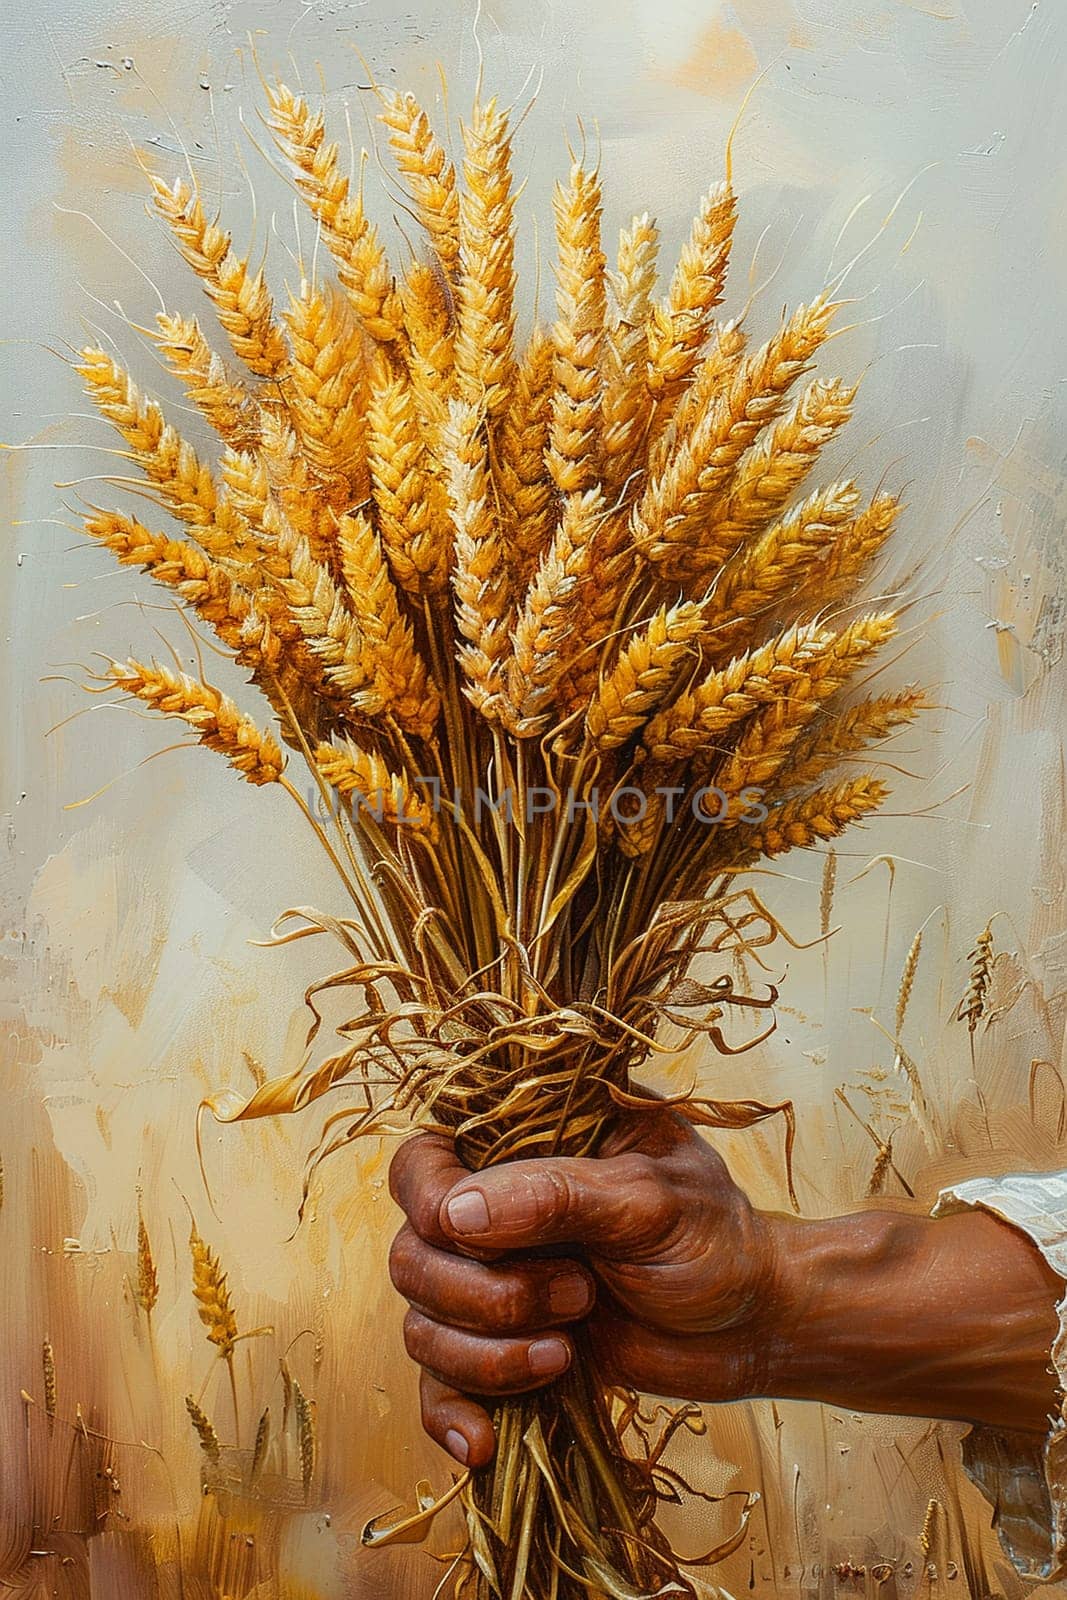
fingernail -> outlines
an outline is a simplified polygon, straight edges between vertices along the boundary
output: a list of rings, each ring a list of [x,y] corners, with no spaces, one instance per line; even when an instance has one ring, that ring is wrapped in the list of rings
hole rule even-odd
[[[580,1273],[566,1272],[557,1275],[550,1280],[548,1288],[549,1307],[553,1314],[564,1317],[577,1316],[588,1307],[590,1299],[588,1283]]]
[[[450,1225],[457,1234],[475,1235],[487,1232],[490,1226],[490,1216],[486,1200],[481,1191],[474,1189],[452,1198],[447,1204],[446,1213]]]
[[[466,1465],[469,1457],[469,1448],[468,1441],[458,1430],[450,1429],[445,1434],[445,1445],[450,1454],[462,1464]]]
[[[528,1362],[531,1373],[536,1376],[542,1377],[561,1372],[567,1367],[569,1360],[568,1347],[559,1339],[544,1339],[533,1342],[528,1350]]]

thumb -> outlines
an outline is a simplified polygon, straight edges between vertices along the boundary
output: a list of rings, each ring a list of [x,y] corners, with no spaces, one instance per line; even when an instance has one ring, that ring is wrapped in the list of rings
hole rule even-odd
[[[481,1251],[531,1249],[558,1244],[585,1244],[601,1255],[625,1254],[639,1241],[647,1247],[664,1205],[664,1188],[656,1179],[653,1161],[638,1152],[611,1158],[545,1158],[508,1163],[483,1171],[454,1185],[441,1202],[440,1228],[460,1244]]]

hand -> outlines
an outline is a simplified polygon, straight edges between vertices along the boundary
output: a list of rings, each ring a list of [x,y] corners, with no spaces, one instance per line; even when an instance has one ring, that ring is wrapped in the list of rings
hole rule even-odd
[[[1042,1433],[1057,1399],[1050,1356],[1064,1284],[1024,1233],[983,1210],[940,1218],[875,1210],[813,1221],[755,1211],[710,1146],[675,1115],[664,1109],[629,1119],[600,1159],[519,1161],[474,1175],[458,1163],[448,1139],[425,1135],[401,1147],[392,1163],[391,1191],[409,1219],[395,1241],[390,1265],[394,1284],[410,1303],[404,1340],[422,1369],[423,1420],[428,1433],[466,1465],[483,1466],[495,1450],[492,1423],[480,1399],[541,1388],[566,1371],[574,1355],[570,1330],[584,1320],[590,1346],[607,1379],[678,1399],[725,1400],[761,1395],[822,1401],[851,1409],[963,1421]]]
[[[574,1351],[568,1329],[587,1319],[589,1340],[605,1378],[649,1392],[704,1399],[730,1399],[761,1391],[759,1325],[774,1284],[773,1231],[731,1179],[721,1158],[687,1123],[665,1109],[630,1118],[598,1159],[552,1158],[511,1163],[473,1175],[460,1165],[447,1138],[423,1134],[400,1147],[391,1167],[391,1191],[409,1219],[395,1241],[390,1264],[394,1284],[410,1305],[404,1329],[408,1352],[422,1367],[423,1420],[429,1434],[461,1461],[480,1466],[493,1455],[493,1429],[486,1409],[471,1397],[513,1394],[545,1386],[567,1369]],[[561,1255],[517,1258],[514,1252],[562,1247]]]

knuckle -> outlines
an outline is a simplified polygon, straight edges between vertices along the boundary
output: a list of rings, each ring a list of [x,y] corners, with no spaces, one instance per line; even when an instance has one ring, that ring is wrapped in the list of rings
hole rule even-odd
[[[536,1295],[530,1281],[525,1275],[515,1271],[510,1271],[499,1276],[491,1287],[491,1312],[494,1324],[502,1331],[517,1331],[527,1326],[533,1321],[536,1307]]]

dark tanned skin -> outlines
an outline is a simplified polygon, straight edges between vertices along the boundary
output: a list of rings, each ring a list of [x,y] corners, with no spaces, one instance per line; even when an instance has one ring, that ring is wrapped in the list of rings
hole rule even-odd
[[[936,1219],[875,1210],[814,1222],[754,1210],[708,1142],[667,1111],[636,1120],[602,1159],[522,1161],[474,1175],[458,1164],[447,1139],[422,1134],[400,1148],[391,1166],[392,1192],[408,1218],[390,1257],[393,1282],[410,1306],[405,1325],[407,1352],[422,1367],[423,1422],[430,1435],[463,1463],[482,1466],[494,1453],[494,1433],[483,1398],[542,1388],[568,1366],[574,1353],[568,1329],[584,1321],[605,1377],[649,1393],[711,1402],[762,1396],[819,1400],[850,1409],[943,1418],[1043,1432],[1056,1398],[1049,1357],[1064,1285],[1024,1234],[982,1210]]]

